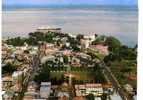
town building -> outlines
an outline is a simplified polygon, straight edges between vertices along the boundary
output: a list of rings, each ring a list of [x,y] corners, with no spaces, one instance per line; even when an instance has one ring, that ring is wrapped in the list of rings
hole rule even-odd
[[[51,90],[51,82],[41,82],[40,91],[40,97],[43,98],[48,98],[50,94]]]
[[[36,100],[41,99],[40,96],[39,92],[37,91],[37,87],[38,87],[36,83],[33,81],[32,81],[28,83],[27,92],[24,93],[24,97],[23,100]]]
[[[125,86],[124,84],[124,88],[128,93],[132,94],[133,92],[133,88],[130,84],[126,84]]]
[[[12,91],[8,91],[4,92],[2,96],[2,100],[13,100],[14,98],[14,92]]]
[[[17,71],[13,72],[12,76],[13,84],[20,83],[22,84],[23,76],[23,71]]]
[[[9,90],[12,85],[13,87],[12,82],[12,77],[10,76],[4,76],[2,79],[2,90],[4,91],[5,90]]]
[[[85,96],[89,94],[93,94],[95,96],[101,96],[103,93],[103,88],[101,84],[84,84],[82,85],[75,85],[76,96]]]
[[[90,40],[88,39],[81,39],[80,41],[81,47],[82,49],[87,48],[88,48],[90,44]]]
[[[52,32],[61,33],[61,28],[58,28],[54,27],[56,28],[52,27],[39,27],[37,30],[37,32],[47,33],[48,32]]]
[[[98,44],[96,45],[90,45],[89,49],[103,55],[108,55],[109,53],[108,46],[104,46],[103,44]]]

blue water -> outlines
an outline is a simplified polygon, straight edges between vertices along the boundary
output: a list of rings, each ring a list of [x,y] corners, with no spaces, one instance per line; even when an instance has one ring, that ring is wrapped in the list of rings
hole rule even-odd
[[[97,34],[106,35],[110,35],[114,36],[118,38],[125,44],[129,46],[133,46],[137,44],[138,28],[138,12],[137,7],[123,6],[59,6],[39,7],[20,7],[16,6],[18,7],[7,7],[3,8],[2,17],[3,24],[2,27],[3,37],[7,37],[22,36],[27,36],[28,33],[34,31],[37,27],[42,26],[57,26],[62,28],[63,32],[67,32],[71,34],[79,34],[91,35],[95,33]]]

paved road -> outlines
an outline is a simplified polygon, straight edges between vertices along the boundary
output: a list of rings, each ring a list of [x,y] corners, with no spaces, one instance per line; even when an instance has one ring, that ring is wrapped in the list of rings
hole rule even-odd
[[[107,76],[112,83],[114,87],[115,87],[122,99],[123,100],[132,100],[132,99],[128,97],[126,93],[125,93],[119,83],[115,77],[112,73],[110,69],[107,67],[103,61],[102,62],[101,60],[100,65],[103,69],[103,72],[106,76],[107,74]]]

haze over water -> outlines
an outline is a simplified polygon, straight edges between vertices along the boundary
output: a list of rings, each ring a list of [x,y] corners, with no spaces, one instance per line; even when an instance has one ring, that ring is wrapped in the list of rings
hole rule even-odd
[[[38,27],[43,26],[54,26],[61,27],[63,32],[69,33],[72,34],[79,34],[91,35],[96,33],[97,34],[106,35],[110,35],[114,36],[118,38],[125,44],[129,46],[133,46],[137,43],[138,23],[138,12],[136,7],[115,6],[85,6],[77,7],[79,6],[74,7],[74,6],[67,7],[63,6],[64,7],[49,7],[43,8],[39,7],[35,8],[36,7],[30,8],[14,8],[4,9],[2,13],[2,17],[3,23],[2,27],[3,37],[28,36],[26,35],[30,32],[31,32],[35,31]]]

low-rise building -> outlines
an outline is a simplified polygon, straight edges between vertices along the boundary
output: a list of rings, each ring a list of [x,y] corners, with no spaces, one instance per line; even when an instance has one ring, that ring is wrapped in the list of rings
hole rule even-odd
[[[47,26],[49,27],[39,27],[37,30],[37,32],[47,33],[48,32],[52,32],[61,33],[61,28],[51,27]]]
[[[50,94],[51,90],[51,82],[41,82],[40,93],[41,98],[48,98]]]
[[[93,94],[95,96],[101,96],[103,93],[103,89],[102,84],[86,84],[86,94]]]
[[[86,86],[84,85],[75,85],[75,90],[76,96],[86,96]]]
[[[127,92],[132,94],[133,92],[133,88],[130,84],[126,84],[125,86],[124,84],[124,88]]]
[[[96,44],[98,45],[90,45],[89,49],[90,49],[104,55],[108,55],[109,53],[108,46],[105,46],[101,44]]]
[[[33,100],[40,99],[40,97],[39,93],[35,92],[28,92],[30,91],[24,93],[24,95],[23,100]]]
[[[37,89],[37,84],[33,81],[32,81],[28,83],[27,92],[24,93],[24,96],[23,100],[36,100],[40,99],[40,95],[38,91],[36,91]]]
[[[14,73],[13,71],[12,78],[13,84],[14,84],[18,83],[19,85],[19,83],[22,84],[23,76],[23,71],[15,71]]]
[[[2,79],[2,90],[9,90],[12,85],[12,77],[10,76],[4,76]]]
[[[82,39],[80,40],[81,48],[85,49],[83,48],[88,48],[90,44],[91,43],[89,39]]]
[[[85,84],[83,85],[75,85],[76,96],[85,96],[89,94],[93,94],[95,96],[101,96],[103,93],[103,88],[101,84]]]
[[[102,87],[103,85],[104,92],[108,94],[112,94],[114,92],[113,85],[111,84],[103,84]]]
[[[14,100],[14,92],[12,91],[7,91],[3,93],[2,98],[4,100]]]

